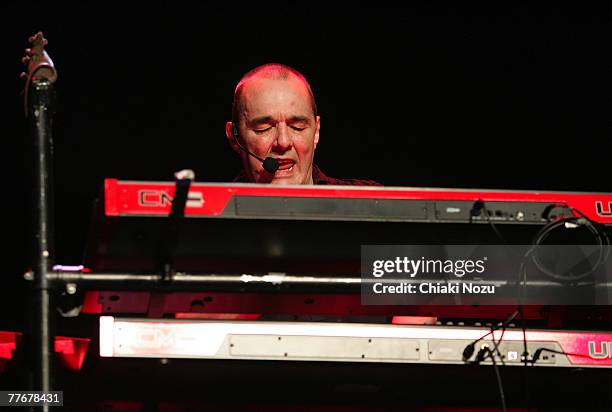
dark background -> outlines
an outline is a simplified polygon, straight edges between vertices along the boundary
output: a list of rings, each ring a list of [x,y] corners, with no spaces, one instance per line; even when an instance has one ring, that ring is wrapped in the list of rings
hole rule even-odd
[[[388,185],[582,191],[610,191],[609,175],[610,101],[610,11],[602,8],[519,5],[506,4],[493,8],[443,6],[371,7],[353,5],[330,9],[331,4],[304,3],[289,7],[267,2],[246,7],[169,8],[152,1],[146,8],[62,8],[2,6],[0,15],[3,63],[0,79],[4,233],[0,329],[21,329],[22,316],[19,303],[25,298],[21,275],[27,263],[29,193],[27,139],[20,101],[20,59],[29,36],[41,29],[49,40],[48,50],[59,72],[57,113],[55,119],[55,175],[56,261],[68,264],[80,263],[92,202],[106,177],[139,180],[171,180],[174,170],[193,168],[199,181],[229,181],[239,172],[240,164],[224,137],[224,123],[229,118],[233,88],[243,73],[260,64],[279,61],[299,69],[310,80],[318,103],[322,126],[316,161],[329,176],[374,179]]]
[[[57,111],[54,125],[56,262],[80,264],[92,203],[106,177],[139,180],[171,180],[174,170],[193,168],[199,181],[231,181],[241,167],[224,136],[224,123],[229,118],[233,88],[244,72],[266,62],[282,62],[302,71],[311,82],[322,119],[321,139],[315,160],[330,177],[375,179],[387,185],[544,190],[611,191],[609,173],[612,13],[606,8],[588,6],[518,5],[505,2],[494,7],[450,6],[437,3],[399,7],[373,6],[305,2],[289,6],[271,2],[252,2],[250,6],[168,7],[169,2],[148,2],[146,7],[51,8],[48,4],[0,5],[0,79],[3,246],[0,286],[0,330],[22,330],[30,302],[21,276],[29,261],[31,162],[21,102],[20,60],[29,36],[41,29],[49,40],[48,51],[59,70]],[[378,368],[351,376],[386,375]],[[556,374],[557,378],[588,382],[582,378]],[[235,364],[236,376],[244,374],[241,364]],[[490,397],[496,393],[488,375]],[[507,387],[520,392],[520,382]],[[398,365],[398,382],[405,370]],[[318,368],[311,376],[323,376]]]

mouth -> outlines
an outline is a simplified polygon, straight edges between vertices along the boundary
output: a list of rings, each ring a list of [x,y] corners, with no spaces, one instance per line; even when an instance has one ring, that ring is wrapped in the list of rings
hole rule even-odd
[[[293,168],[296,162],[294,160],[286,159],[277,159],[279,166],[278,171],[291,171]]]

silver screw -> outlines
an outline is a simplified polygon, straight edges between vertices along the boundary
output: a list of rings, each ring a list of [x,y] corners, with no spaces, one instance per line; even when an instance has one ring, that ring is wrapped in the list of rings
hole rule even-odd
[[[77,289],[77,285],[74,283],[67,283],[66,286],[66,291],[69,295],[73,295],[76,293]]]

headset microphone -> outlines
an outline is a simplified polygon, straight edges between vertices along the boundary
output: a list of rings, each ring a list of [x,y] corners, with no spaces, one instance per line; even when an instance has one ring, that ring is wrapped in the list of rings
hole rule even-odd
[[[232,132],[236,142],[239,148],[246,153],[261,162],[262,162],[263,167],[268,173],[273,174],[279,169],[279,162],[274,158],[269,156],[264,159],[252,153],[242,146],[239,140],[237,127],[232,123]]]

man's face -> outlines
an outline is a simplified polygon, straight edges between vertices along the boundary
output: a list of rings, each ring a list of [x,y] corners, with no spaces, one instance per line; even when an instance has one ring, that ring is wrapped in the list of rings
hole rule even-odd
[[[293,184],[313,184],[312,171],[313,156],[319,137],[320,118],[314,116],[309,93],[303,82],[296,78],[291,77],[286,80],[259,78],[250,79],[244,86],[242,93],[242,103],[237,126],[242,144],[248,150],[262,158],[270,156],[278,160],[280,167],[273,175],[264,170],[261,162],[239,150],[231,135],[231,123],[226,124],[226,131],[234,149],[241,155],[245,172],[250,181],[258,183],[269,183],[282,185]]]

